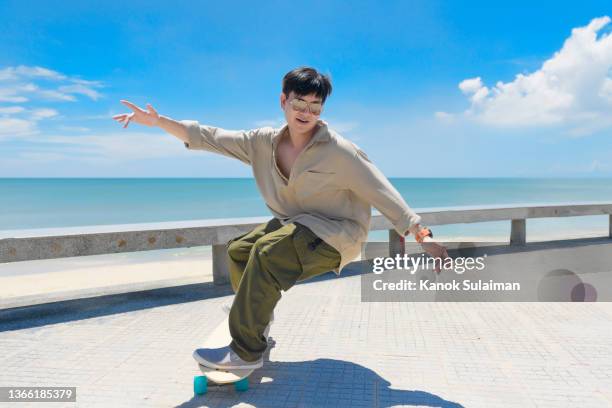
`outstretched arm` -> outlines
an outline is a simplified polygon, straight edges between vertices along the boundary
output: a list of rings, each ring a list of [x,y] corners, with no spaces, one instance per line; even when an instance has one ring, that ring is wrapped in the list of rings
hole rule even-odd
[[[365,153],[356,147],[356,151],[351,163],[347,166],[349,187],[353,192],[374,206],[393,224],[396,231],[402,236],[411,233],[415,235],[421,228],[421,217],[409,207],[401,195],[383,174],[369,159]],[[422,248],[433,257],[449,258],[445,247],[435,242],[430,237],[425,237],[421,243]],[[440,272],[437,263],[435,272]]]
[[[160,115],[149,103],[146,111],[125,100],[120,101],[133,111],[131,113],[112,116],[115,120],[127,127],[131,121],[147,126],[159,127],[183,141],[186,148],[196,150],[204,150],[235,158],[247,164],[251,164],[252,148],[251,138],[255,136],[257,130],[245,131],[233,131],[211,126],[201,125],[196,121],[188,120],[177,121],[168,117]]]

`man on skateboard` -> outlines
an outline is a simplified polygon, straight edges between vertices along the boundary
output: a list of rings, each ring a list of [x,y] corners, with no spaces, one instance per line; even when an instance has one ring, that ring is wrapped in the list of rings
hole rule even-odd
[[[432,234],[428,228],[420,226],[421,217],[410,208],[398,192],[362,150],[330,128],[319,118],[326,100],[332,89],[330,79],[312,68],[302,67],[291,71],[283,77],[280,105],[287,123],[279,129],[267,127],[245,131],[231,131],[188,120],[176,121],[160,114],[148,103],[146,111],[127,101],[121,101],[134,112],[113,117],[125,127],[132,121],[140,124],[159,127],[183,141],[187,149],[209,151],[235,158],[251,166],[258,188],[274,218],[251,231],[228,242],[230,278],[235,297],[229,314],[230,344],[220,348],[202,348],[194,351],[194,357],[199,363],[208,367],[226,370],[259,368],[263,365],[262,356],[268,345],[264,334],[282,291],[287,291],[297,282],[333,270],[337,275],[350,262],[361,259],[361,244],[367,241],[372,205],[391,221],[400,236],[412,233],[430,256],[448,258],[445,248],[431,240]]]

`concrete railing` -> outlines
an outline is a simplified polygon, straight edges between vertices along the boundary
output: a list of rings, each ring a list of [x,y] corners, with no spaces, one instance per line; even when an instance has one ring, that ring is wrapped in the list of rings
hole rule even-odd
[[[213,279],[216,284],[223,284],[228,282],[226,243],[232,238],[245,233],[262,223],[267,221],[272,217],[259,217],[255,218],[217,219],[211,220],[83,227],[76,227],[55,229],[0,231],[0,263],[91,255],[212,245],[213,267]],[[510,245],[522,245],[526,243],[526,218],[545,218],[609,214],[609,237],[612,238],[612,203],[582,203],[543,205],[467,206],[457,207],[417,208],[413,209],[422,217],[422,224],[430,226],[463,223],[471,223],[506,220],[511,220]],[[404,251],[404,239],[396,233],[389,221],[381,215],[373,215],[370,230],[389,230],[389,255],[393,256]]]

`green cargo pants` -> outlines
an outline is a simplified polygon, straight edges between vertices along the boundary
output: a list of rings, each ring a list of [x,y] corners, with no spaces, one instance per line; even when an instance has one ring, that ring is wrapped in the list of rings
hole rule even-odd
[[[262,335],[270,320],[271,314],[281,296],[281,292],[290,289],[295,283],[335,269],[340,263],[340,255],[337,250],[322,240],[307,227],[298,223],[283,225],[278,219],[274,218],[243,235],[232,239],[227,243],[231,284],[235,294],[229,317],[229,326],[232,339],[231,347],[244,361],[254,361],[260,358],[267,348],[267,339]]]

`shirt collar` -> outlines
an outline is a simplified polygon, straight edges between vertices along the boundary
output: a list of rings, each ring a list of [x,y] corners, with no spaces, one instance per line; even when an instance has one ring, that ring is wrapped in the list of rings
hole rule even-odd
[[[315,132],[311,139],[311,143],[320,142],[326,142],[330,141],[331,137],[329,131],[327,122],[320,119],[318,121],[318,128]],[[288,128],[288,124],[286,124],[280,128],[278,132],[273,136],[273,146],[277,146],[276,145],[280,137]]]

